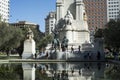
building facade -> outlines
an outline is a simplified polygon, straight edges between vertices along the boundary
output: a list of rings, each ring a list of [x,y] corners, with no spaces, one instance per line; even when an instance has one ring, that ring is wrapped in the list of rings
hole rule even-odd
[[[98,28],[103,28],[107,22],[107,7],[106,0],[83,0],[85,4],[85,7],[88,18],[88,23],[90,31],[91,30]]]
[[[107,21],[109,21],[111,19],[115,19],[115,20],[119,18],[120,18],[119,16],[120,14],[120,0],[107,0]]]
[[[10,23],[11,26],[22,28],[26,27],[39,28],[39,25],[37,24],[25,21],[19,21],[15,23]]]
[[[9,0],[0,0],[0,11],[1,21],[9,22],[9,7],[10,3]]]
[[[54,29],[56,21],[55,17],[56,19],[55,15],[56,17],[56,13],[54,12],[50,12],[46,18],[45,19],[45,35],[51,34],[51,32],[52,34],[51,29]]]
[[[88,18],[88,23],[90,31],[91,30],[98,28],[104,28],[107,22],[111,19],[116,19],[120,18],[119,15],[120,17],[120,0],[83,0],[85,4],[85,7]]]

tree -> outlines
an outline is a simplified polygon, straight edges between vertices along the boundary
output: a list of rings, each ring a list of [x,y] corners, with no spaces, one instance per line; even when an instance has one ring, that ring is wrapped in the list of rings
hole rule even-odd
[[[8,24],[4,22],[0,21],[0,51],[3,52],[3,51],[7,53],[8,57],[9,55],[9,54],[13,49],[17,50],[17,51],[21,57],[23,50],[24,40],[26,39],[27,29],[29,27],[22,27],[21,25],[22,28],[11,26]],[[41,42],[40,42],[44,36],[44,32],[43,34],[40,30],[39,32],[39,26],[36,28],[31,27],[29,26],[33,32],[34,36],[34,39],[36,43],[36,48],[39,48],[39,46]]]
[[[21,29],[13,27],[14,26],[9,26],[8,24],[4,22],[0,22],[0,51],[4,51],[8,54],[6,55],[9,55],[9,52],[13,49],[17,48],[20,44],[21,40],[23,40],[24,35],[23,34],[21,30]]]
[[[103,31],[104,38],[106,46],[111,48],[112,49],[114,50],[112,51],[118,52],[120,48],[120,35],[119,37],[120,33],[120,20],[109,20],[111,21],[107,23],[106,27]]]
[[[107,67],[105,71],[105,75],[108,79],[109,78],[113,80],[119,80],[120,76],[119,71],[120,73],[120,68],[119,70],[120,65],[113,64],[109,64],[108,69]]]
[[[35,41],[36,45],[36,49],[39,49],[39,43],[40,45],[42,38],[43,40],[44,34],[45,33],[43,33],[39,30],[39,26],[38,26],[35,28],[29,26],[27,27],[22,27],[21,25],[22,28],[21,29],[24,36],[23,40],[21,40],[21,44],[20,45],[17,49],[17,51],[18,51],[20,56],[22,56],[23,49],[24,47],[23,48],[24,44],[24,40],[26,39],[27,31],[28,27],[30,27],[31,30],[33,31],[34,37],[33,37]]]
[[[44,37],[44,33],[42,33],[39,29],[39,27],[35,28],[33,28],[31,27],[32,30],[34,34],[34,39],[36,43],[36,48],[39,48],[40,40]]]
[[[95,33],[94,37],[97,38],[102,38],[103,36],[103,29],[98,29]]]
[[[21,80],[19,78],[23,77],[22,76],[22,66],[20,64],[19,66],[17,65],[5,64],[1,64],[0,67],[0,80]]]
[[[48,35],[46,36],[40,40],[39,49],[45,48],[47,45],[48,44],[52,42],[52,36],[50,35]]]

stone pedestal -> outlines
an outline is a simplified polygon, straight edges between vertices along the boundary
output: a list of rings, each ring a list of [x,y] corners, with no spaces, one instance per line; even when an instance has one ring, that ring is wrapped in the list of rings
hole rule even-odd
[[[28,39],[24,41],[24,50],[22,55],[22,59],[30,59],[34,57],[32,56],[36,53],[35,48],[35,41],[32,39]]]

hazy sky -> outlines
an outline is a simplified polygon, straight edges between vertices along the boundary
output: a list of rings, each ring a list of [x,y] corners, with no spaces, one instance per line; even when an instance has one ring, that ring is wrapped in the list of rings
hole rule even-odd
[[[40,29],[43,33],[45,30],[45,20],[44,20],[50,11],[55,11],[56,5],[56,0],[10,0],[10,23],[19,21],[23,21],[23,20],[39,24],[40,25]]]

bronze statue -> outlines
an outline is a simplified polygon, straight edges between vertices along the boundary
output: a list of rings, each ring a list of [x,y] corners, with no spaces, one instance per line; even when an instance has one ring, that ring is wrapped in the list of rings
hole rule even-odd
[[[62,51],[66,51],[66,50],[68,47],[68,41],[69,41],[66,37],[65,35],[64,37],[61,44]]]
[[[52,47],[55,48],[56,51],[57,47],[58,49],[60,45],[59,44],[59,32],[56,30],[53,31],[51,28],[52,33],[54,34],[54,38],[52,42]]]

